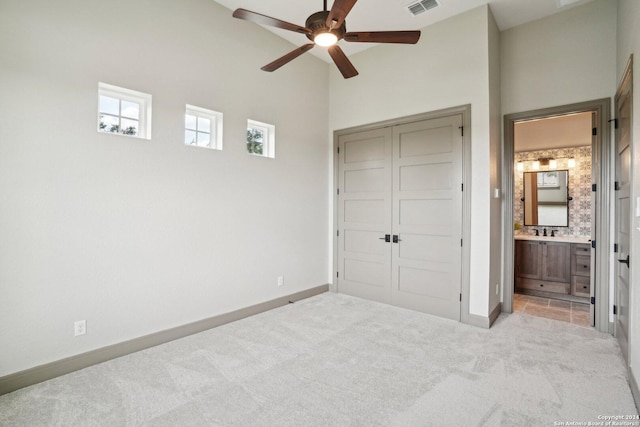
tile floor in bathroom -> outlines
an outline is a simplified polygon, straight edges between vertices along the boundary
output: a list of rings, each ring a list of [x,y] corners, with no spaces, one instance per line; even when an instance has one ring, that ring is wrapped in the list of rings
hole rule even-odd
[[[590,326],[590,319],[589,304],[572,302],[520,294],[516,293],[514,296],[513,311],[531,315],[533,316],[542,317],[563,321],[582,326]]]

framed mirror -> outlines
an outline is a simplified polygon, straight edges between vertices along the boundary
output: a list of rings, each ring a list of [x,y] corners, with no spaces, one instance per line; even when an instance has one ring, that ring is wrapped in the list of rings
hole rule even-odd
[[[553,171],[523,172],[523,179],[524,201],[524,226],[532,226],[568,227],[569,221],[568,170],[555,170]]]

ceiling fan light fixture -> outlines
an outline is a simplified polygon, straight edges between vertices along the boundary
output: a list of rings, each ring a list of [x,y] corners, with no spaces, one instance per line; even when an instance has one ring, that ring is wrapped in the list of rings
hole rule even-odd
[[[314,43],[320,46],[328,47],[336,44],[338,40],[338,37],[334,34],[330,32],[324,32],[317,34],[314,38]]]

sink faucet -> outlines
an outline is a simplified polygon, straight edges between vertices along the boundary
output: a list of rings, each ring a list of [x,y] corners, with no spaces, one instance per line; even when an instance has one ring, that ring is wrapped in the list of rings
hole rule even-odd
[[[539,230],[537,229],[535,229],[535,236],[539,236]]]
[[[549,236],[554,237],[555,237],[555,231],[557,230],[551,230],[551,235]]]
[[[545,227],[543,230],[543,236],[547,236],[547,230]]]

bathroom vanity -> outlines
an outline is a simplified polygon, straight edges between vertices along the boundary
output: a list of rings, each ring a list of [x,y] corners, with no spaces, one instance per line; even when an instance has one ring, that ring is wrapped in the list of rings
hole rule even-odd
[[[591,246],[588,238],[535,236],[527,235],[515,235],[515,286],[516,292],[546,297],[579,301],[588,299],[590,295],[591,269]]]

